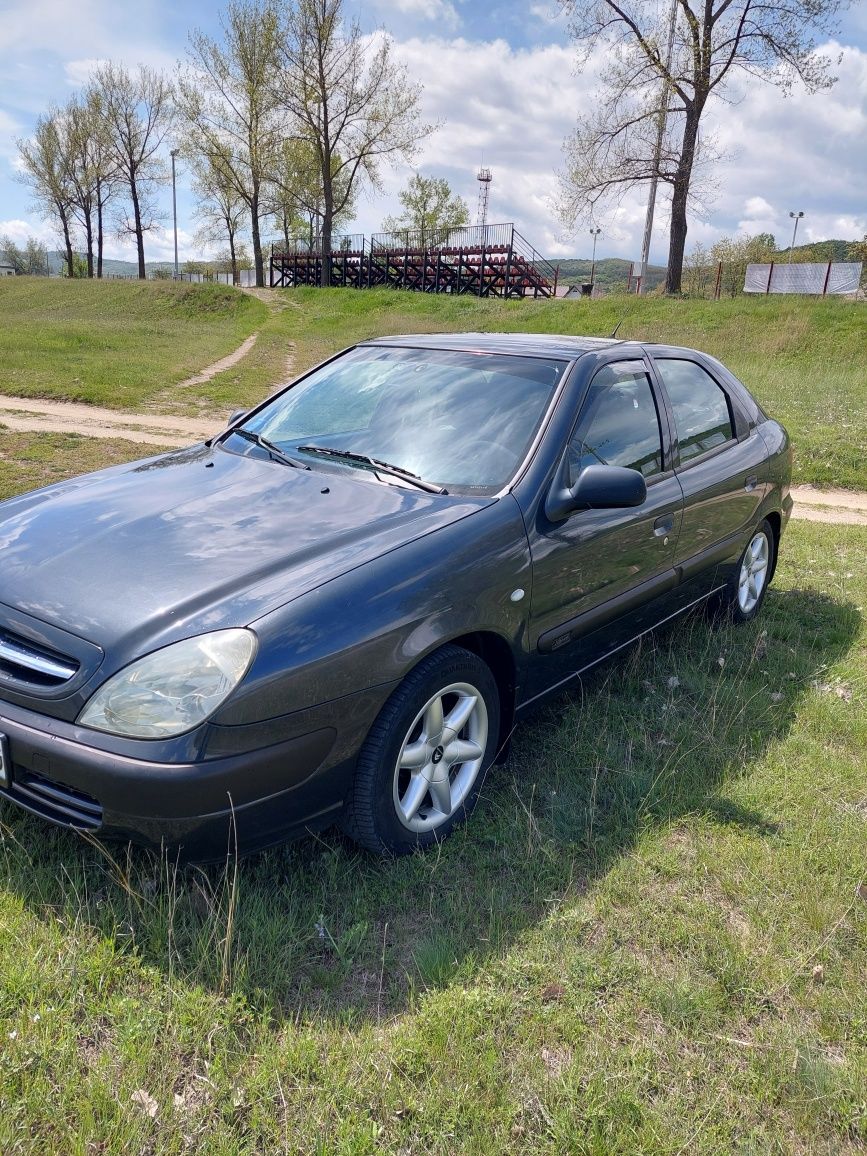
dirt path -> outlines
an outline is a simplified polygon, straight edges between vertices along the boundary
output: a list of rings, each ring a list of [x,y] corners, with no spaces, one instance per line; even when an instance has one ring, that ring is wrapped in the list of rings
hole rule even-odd
[[[119,438],[143,444],[176,447],[185,446],[210,436],[224,427],[227,414],[216,414],[211,418],[192,418],[158,414],[134,414],[77,403],[0,396],[0,425],[22,432],[64,432],[104,438]],[[848,525],[867,525],[867,493],[804,485],[791,488],[794,501],[793,519]],[[291,350],[287,369],[291,369]]]
[[[833,487],[821,488],[810,485],[792,487],[791,493],[795,503],[792,517],[799,519],[836,524],[867,525],[867,493],[848,491]]]
[[[222,372],[231,368],[239,362],[253,349],[259,335],[258,330],[251,335],[233,352],[173,387],[181,389],[206,383]],[[285,295],[281,295],[269,288],[257,288],[247,287],[243,291],[263,302],[272,314],[281,312],[290,306],[299,309],[302,308],[294,302],[290,302]],[[291,346],[287,364],[288,372],[292,371],[294,346]]]
[[[223,414],[210,419],[197,419],[164,415],[134,414],[76,403],[10,397],[0,395],[0,424],[17,431],[74,433],[97,437],[120,438],[138,443],[162,446],[185,446],[210,436],[224,427],[227,414]]]
[[[246,339],[235,351],[202,370],[197,374],[180,382],[176,388],[181,389],[205,383],[209,381],[220,373],[234,366],[247,355],[254,346],[259,333],[254,333]]]

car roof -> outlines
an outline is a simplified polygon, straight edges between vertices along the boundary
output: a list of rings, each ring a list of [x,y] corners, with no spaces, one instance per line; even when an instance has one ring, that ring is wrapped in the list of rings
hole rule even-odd
[[[506,354],[575,359],[586,353],[624,344],[621,340],[596,337],[526,333],[454,333],[450,334],[415,334],[388,336],[370,339],[361,344]]]

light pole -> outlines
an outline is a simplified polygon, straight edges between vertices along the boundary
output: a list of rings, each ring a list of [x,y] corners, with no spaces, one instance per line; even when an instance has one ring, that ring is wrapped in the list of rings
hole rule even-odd
[[[172,163],[172,177],[173,211],[174,247],[174,279],[178,279],[179,274],[178,265],[178,246],[177,223],[176,182],[176,158],[179,153],[179,149],[172,149],[170,154]]]
[[[788,258],[788,263],[791,263],[792,259],[792,253],[795,246],[799,220],[805,216],[804,211],[790,211],[789,215],[794,221],[793,236]]]
[[[596,227],[598,228],[588,230],[593,238],[593,248],[591,268],[591,276],[590,280],[591,290],[591,296],[595,280],[595,264],[597,240],[598,236],[601,232],[601,227]]]

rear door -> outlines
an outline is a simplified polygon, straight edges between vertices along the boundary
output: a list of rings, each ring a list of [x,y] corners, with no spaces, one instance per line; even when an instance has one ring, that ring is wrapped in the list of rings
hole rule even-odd
[[[662,384],[674,435],[674,466],[684,497],[682,532],[674,557],[685,581],[703,589],[718,583],[716,564],[738,557],[754,524],[767,486],[766,449],[764,442],[741,409],[738,400],[712,372],[711,368],[688,350],[654,351],[651,361]]]

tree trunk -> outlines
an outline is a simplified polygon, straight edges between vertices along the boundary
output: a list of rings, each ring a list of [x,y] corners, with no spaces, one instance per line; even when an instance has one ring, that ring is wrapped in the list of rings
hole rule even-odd
[[[147,276],[145,264],[142,221],[137,187],[134,174],[130,180],[130,190],[134,216],[134,230],[136,239],[138,260],[138,275],[139,279],[145,280]]]
[[[70,279],[74,277],[74,270],[72,245],[68,219],[65,211],[62,208],[59,213],[64,237],[68,276]]]
[[[259,215],[259,195],[258,186],[254,190],[250,204],[252,240],[254,253],[255,277],[256,287],[262,288],[265,286],[264,279],[264,265],[261,241]]]
[[[321,287],[329,287],[331,283],[331,259],[333,216],[333,189],[330,174],[330,163],[327,170],[328,174],[323,183],[324,200],[322,217],[321,240]]]
[[[672,200],[668,265],[664,290],[666,294],[679,294],[681,290],[685,247],[688,228],[687,219],[687,204],[701,113],[701,108],[692,105],[687,111],[679,162],[675,175]]]
[[[228,234],[232,280],[232,285],[238,285],[240,280],[238,271],[234,239],[234,232],[230,227]]]
[[[94,274],[93,232],[91,212],[87,210],[85,215],[86,225],[86,250],[87,260],[88,278],[93,280]]]
[[[97,181],[97,188],[96,192],[97,204],[97,278],[101,279],[103,275],[103,209],[102,188],[101,181]]]

